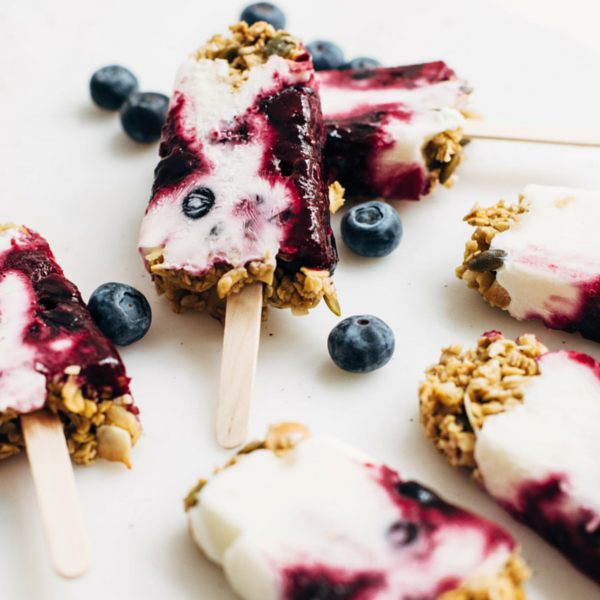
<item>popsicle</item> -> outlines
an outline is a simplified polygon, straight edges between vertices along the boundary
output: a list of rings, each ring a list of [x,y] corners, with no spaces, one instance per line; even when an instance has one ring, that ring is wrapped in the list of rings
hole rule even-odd
[[[468,115],[467,102],[470,90],[444,62],[437,62],[400,67],[331,71],[321,71],[317,73],[327,135],[326,157],[330,178],[339,180],[349,195],[370,198],[380,197],[396,200],[417,200],[433,191],[438,183],[451,186],[456,178],[453,174],[462,159],[464,113]]]
[[[66,279],[44,238],[32,230],[10,224],[1,228],[0,237],[0,458],[5,458],[20,451],[25,446],[19,424],[20,416],[45,408],[61,417],[70,455],[76,463],[89,465],[98,457],[130,464],[130,450],[141,434],[137,408],[133,403],[124,366],[116,350],[95,325],[75,285]]]
[[[288,423],[270,427],[265,442],[250,444],[208,481],[201,480],[186,498],[190,533],[207,557],[222,567],[233,590],[244,600],[297,600],[305,598],[342,598],[346,600],[410,600],[525,599],[522,583],[528,574],[512,536],[495,524],[446,502],[429,489],[414,481],[403,481],[395,471],[344,443],[322,435],[311,436],[302,425]]]
[[[463,263],[456,271],[457,277],[466,281],[469,287],[477,290],[491,306],[499,306],[519,320],[537,319],[549,328],[581,333],[583,337],[600,342],[600,241],[597,234],[600,224],[600,192],[557,187],[530,185],[524,189],[517,204],[508,205],[503,201],[489,208],[475,206],[463,220],[477,228],[466,246]]]
[[[311,58],[299,40],[261,21],[250,26],[243,22],[231,27],[232,38],[214,37],[184,62],[178,73],[160,148],[161,160],[156,169],[152,197],[142,223],[138,248],[160,294],[165,294],[175,312],[206,311],[225,320],[225,328],[220,397],[217,418],[217,440],[228,448],[245,442],[258,349],[261,311],[270,305],[304,315],[322,299],[337,316],[341,313],[331,277],[338,259],[329,217],[343,202],[343,188],[335,182],[328,186],[324,161],[325,131]]]
[[[325,137],[311,59],[299,40],[261,21],[249,27],[243,22],[231,27],[232,38],[214,37],[184,62],[179,70],[160,148],[161,160],[156,169],[152,197],[142,223],[138,247],[160,295],[164,292],[176,313],[188,310],[207,311],[223,319],[226,297],[255,282],[262,284],[264,304],[291,309],[296,314],[304,314],[324,297],[334,312],[340,312],[330,277],[338,260],[330,223],[330,209],[340,205],[343,194],[339,185],[327,186],[323,160]]]
[[[460,345],[454,344],[444,349],[439,363],[429,368],[419,390],[421,420],[426,435],[453,466],[470,467],[477,483],[514,517],[532,528],[562,552],[578,568],[600,584],[600,472],[597,467],[600,444],[598,437],[600,422],[600,364],[589,356],[573,351],[550,352],[531,334],[523,335],[514,342],[506,339],[497,331],[489,331],[480,338],[476,347],[463,352]]]
[[[98,457],[129,464],[129,454],[141,431],[124,367],[115,349],[95,325],[76,287],[66,279],[44,238],[26,227],[10,224],[0,227],[0,458],[6,458],[26,447],[54,566],[65,577],[78,577],[90,567],[91,556],[76,492],[69,454],[76,463],[89,465]]]

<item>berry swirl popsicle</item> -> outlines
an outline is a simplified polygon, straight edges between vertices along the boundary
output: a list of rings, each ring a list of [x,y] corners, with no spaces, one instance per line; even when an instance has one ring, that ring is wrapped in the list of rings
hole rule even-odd
[[[558,187],[530,185],[523,190],[518,204],[508,205],[503,201],[489,208],[475,206],[463,220],[477,228],[466,245],[463,264],[455,270],[457,277],[466,281],[469,287],[477,290],[491,306],[498,306],[519,320],[538,319],[549,328],[581,333],[583,337],[600,342],[600,239],[597,234],[600,223],[600,192]]]
[[[576,566],[600,584],[600,471],[597,464],[600,448],[598,433],[600,425],[600,364],[589,356],[573,351],[550,352],[531,334],[523,335],[514,342],[503,338],[498,331],[484,333],[476,346],[463,352],[460,345],[454,344],[444,349],[439,363],[429,368],[419,390],[421,420],[426,436],[453,466],[464,466],[474,469],[474,478],[485,491],[518,520],[529,526],[562,552]]]
[[[338,260],[330,222],[330,212],[342,203],[343,192],[338,183],[328,188],[323,156],[326,137],[311,59],[299,40],[261,21],[249,27],[243,22],[231,27],[232,38],[214,37],[184,62],[178,73],[160,148],[161,160],[156,169],[152,197],[142,223],[138,247],[159,293],[165,293],[176,313],[191,309],[223,317],[226,297],[257,281],[263,285],[263,303],[305,314],[324,298],[333,312],[340,312],[330,277]]]
[[[521,583],[528,575],[513,538],[499,526],[442,500],[432,491],[413,481],[403,481],[395,471],[337,440],[323,436],[309,437],[307,429],[297,424],[281,424],[270,428],[265,442],[248,445],[209,481],[201,480],[186,499],[190,533],[209,559],[221,565],[232,588],[245,600],[298,600],[308,598],[355,600],[459,600],[526,599]]]
[[[439,182],[449,187],[455,180],[453,173],[462,160],[462,129],[469,90],[442,61],[401,67],[329,71],[317,72],[327,135],[326,157],[330,178],[339,180],[350,196],[399,200],[417,200],[433,191]]]
[[[141,434],[137,408],[133,403],[124,366],[116,350],[95,325],[76,286],[65,278],[45,239],[32,230],[10,224],[0,228],[0,459],[15,454],[25,447],[19,416],[46,408],[59,415],[64,427],[69,453],[75,462],[88,465],[98,457],[130,464],[130,450]]]

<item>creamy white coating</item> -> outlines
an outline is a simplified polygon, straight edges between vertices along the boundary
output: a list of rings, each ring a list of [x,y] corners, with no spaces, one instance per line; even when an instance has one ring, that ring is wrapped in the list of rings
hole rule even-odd
[[[29,279],[18,271],[6,271],[0,277],[0,413],[10,408],[22,413],[39,409],[44,405],[46,398],[46,378],[36,370],[36,353],[34,347],[24,343],[25,332],[32,321],[35,298]]]
[[[503,249],[509,254],[497,272],[497,281],[511,296],[508,312],[518,319],[526,319],[535,314],[547,322],[558,317],[569,320],[577,316],[582,304],[585,285],[600,279],[600,192],[548,186],[528,185],[522,193],[529,209],[507,231],[496,234],[491,243],[491,249]]]
[[[219,472],[200,491],[198,504],[189,511],[191,534],[208,557],[222,566],[233,589],[245,600],[282,600],[282,573],[289,567],[324,567],[349,572],[368,571],[383,575],[388,583],[371,598],[379,600],[397,600],[426,596],[446,577],[464,578],[493,576],[501,570],[512,551],[507,545],[500,545],[486,555],[487,538],[483,530],[473,526],[450,524],[441,527],[430,537],[420,530],[417,539],[403,547],[394,548],[386,534],[402,516],[386,490],[377,480],[378,464],[367,456],[331,438],[316,436],[302,442],[293,450],[280,457],[268,450],[258,450],[240,457],[237,463]]]
[[[546,482],[553,476],[565,477],[562,489],[567,498],[562,509],[569,512],[585,507],[600,517],[600,469],[597,462],[600,452],[600,380],[592,368],[576,360],[565,352],[552,352],[538,358],[541,374],[527,379],[524,389],[523,403],[506,412],[487,417],[477,436],[475,448],[475,459],[484,481],[486,489],[493,497],[520,510],[519,490],[524,486]]]
[[[271,145],[270,129],[263,114],[253,114],[250,122],[252,130],[250,138],[246,143],[217,142],[225,131],[239,125],[235,120],[254,106],[258,98],[270,95],[288,86],[308,82],[312,74],[310,61],[304,66],[274,55],[264,64],[250,69],[247,80],[235,89],[228,78],[229,68],[227,61],[189,58],[181,66],[176,79],[174,103],[181,94],[185,101],[180,124],[187,136],[197,142],[208,169],[188,178],[174,191],[161,191],[150,205],[143,220],[139,241],[140,252],[145,256],[152,248],[164,247],[166,269],[183,269],[195,275],[203,275],[217,262],[225,262],[237,267],[270,255],[273,261],[279,250],[285,231],[278,216],[292,206],[293,196],[284,178],[269,181],[259,175],[265,153]],[[189,192],[201,187],[209,188],[215,196],[215,204],[208,214],[198,219],[190,219],[182,212],[182,202]]]
[[[379,175],[384,179],[390,176],[393,172],[398,173],[399,165],[421,165],[425,171],[426,169],[423,151],[428,142],[440,132],[455,130],[463,126],[464,118],[459,111],[449,107],[425,110],[414,114],[409,122],[392,116],[385,121],[382,127],[384,138],[390,142],[390,146],[382,150],[377,156],[377,167],[374,171],[374,178],[376,182]]]
[[[318,81],[323,113],[325,119],[343,118],[346,114],[358,114],[358,111],[367,112],[381,106],[396,106],[400,109],[405,109],[412,114],[419,114],[433,109],[454,108],[467,101],[464,89],[464,82],[456,79],[433,83],[423,80],[415,88],[408,88],[389,86],[377,88],[353,89],[341,85],[329,84],[317,72],[316,76]]]

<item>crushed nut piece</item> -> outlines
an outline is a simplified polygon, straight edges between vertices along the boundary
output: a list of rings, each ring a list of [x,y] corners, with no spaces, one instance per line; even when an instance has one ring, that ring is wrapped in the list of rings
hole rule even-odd
[[[344,196],[345,190],[338,181],[336,181],[329,186],[329,193],[330,213],[333,214],[344,204],[345,200]]]

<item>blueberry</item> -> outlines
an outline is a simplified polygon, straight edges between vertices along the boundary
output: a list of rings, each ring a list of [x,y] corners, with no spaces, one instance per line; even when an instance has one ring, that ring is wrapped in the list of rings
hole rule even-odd
[[[184,200],[182,206],[182,210],[186,216],[192,219],[197,219],[206,215],[212,208],[215,202],[215,197],[213,192],[208,188],[197,188],[188,194]]]
[[[396,211],[389,205],[381,201],[371,201],[351,208],[344,216],[341,223],[341,230],[342,238],[350,250],[361,256],[372,258],[386,256],[396,249],[400,243],[402,235],[402,223]]]
[[[169,102],[169,97],[159,93],[146,92],[132,94],[123,105],[121,109],[121,122],[125,132],[130,138],[137,142],[144,143],[151,143],[159,140],[161,135],[161,130],[166,120]]]
[[[367,373],[383,367],[392,357],[395,347],[395,339],[391,328],[379,318],[368,315],[348,317],[340,322],[330,333],[328,339],[328,349],[331,357],[335,364],[342,369],[354,373]]]
[[[365,69],[372,69],[377,67],[381,67],[383,65],[378,60],[366,57],[359,57],[352,60],[341,65],[340,69],[346,70]]]
[[[388,537],[391,543],[394,547],[399,548],[410,544],[417,538],[419,531],[419,527],[414,523],[402,520],[400,520],[393,524],[388,531]]]
[[[424,506],[435,504],[441,502],[440,498],[433,492],[427,488],[414,481],[408,481],[406,482],[402,482],[396,485],[396,490],[402,495],[417,501],[420,504]]]
[[[88,308],[92,317],[104,335],[116,346],[127,346],[141,339],[147,332],[150,327],[152,317],[150,305],[143,294],[129,285],[111,282],[100,285],[93,293],[89,299]]]
[[[259,2],[246,7],[241,14],[240,20],[245,21],[249,26],[259,21],[264,21],[272,25],[276,30],[285,29],[286,18],[282,10],[272,4],[265,2]]]
[[[344,63],[344,58],[343,51],[336,45],[331,42],[325,41],[315,41],[306,46],[307,51],[311,54],[313,65],[315,71],[330,70],[339,69]]]
[[[90,81],[90,91],[92,99],[99,107],[109,110],[118,110],[131,94],[138,91],[138,82],[135,76],[128,70],[121,66],[114,65],[101,68],[94,73]]]

